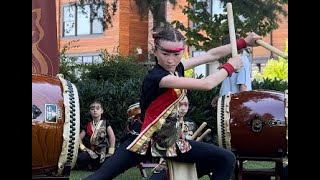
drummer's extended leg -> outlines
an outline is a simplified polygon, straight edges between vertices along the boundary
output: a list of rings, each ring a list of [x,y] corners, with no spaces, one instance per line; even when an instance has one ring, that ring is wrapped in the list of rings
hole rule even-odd
[[[124,142],[123,142],[113,155],[108,158],[99,169],[89,176],[84,179],[91,180],[111,180],[118,176],[120,174],[124,172],[128,169],[134,166],[135,166],[144,160],[144,158],[148,158],[145,156],[143,156],[133,152],[127,150],[126,148],[131,142],[132,141],[128,140]]]

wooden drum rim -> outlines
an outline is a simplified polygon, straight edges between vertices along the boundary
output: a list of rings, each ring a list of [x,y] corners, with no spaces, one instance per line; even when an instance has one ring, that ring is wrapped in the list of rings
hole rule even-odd
[[[229,93],[223,96],[219,97],[218,101],[217,110],[217,122],[218,138],[218,142],[219,146],[229,150],[231,150],[231,140],[230,121],[230,114],[229,105],[231,98],[231,94],[229,91]]]
[[[62,151],[59,158],[58,165],[58,170],[57,174],[61,175],[66,165],[71,165],[71,168],[73,168],[76,162],[78,153],[79,145],[80,123],[80,113],[79,98],[77,88],[71,82],[64,79],[62,74],[58,74],[57,77],[60,81],[62,86],[62,91],[64,100],[65,114],[65,119],[63,131],[63,136]]]

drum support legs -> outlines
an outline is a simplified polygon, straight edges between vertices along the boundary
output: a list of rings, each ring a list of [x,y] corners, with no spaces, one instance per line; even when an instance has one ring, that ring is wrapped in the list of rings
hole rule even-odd
[[[70,163],[67,163],[67,165],[65,165],[64,170],[62,176],[53,176],[42,174],[44,175],[32,175],[32,179],[51,180],[55,179],[64,180],[69,180],[69,178],[71,171],[71,167]]]
[[[36,179],[47,180],[59,179],[60,180],[60,179],[63,180],[69,180],[69,177],[61,177],[63,176],[59,177],[48,176],[44,176],[40,175],[42,176],[38,175],[40,176],[32,176],[32,179]]]
[[[238,180],[245,180],[247,179],[243,178],[245,174],[249,175],[259,175],[263,176],[263,175],[267,178],[265,179],[270,179],[271,176],[275,176],[275,180],[280,180],[281,175],[282,177],[283,167],[283,158],[257,157],[251,157],[237,156],[237,158],[235,170],[235,179]],[[243,167],[243,162],[247,160],[252,161],[268,161],[275,162],[275,168],[265,169],[248,169]],[[251,178],[254,179],[258,179],[256,178]]]
[[[159,164],[155,163],[142,163],[144,162],[140,163],[137,167],[139,168],[141,176],[143,177],[141,178],[147,178],[148,176],[146,170],[146,168],[154,168]]]

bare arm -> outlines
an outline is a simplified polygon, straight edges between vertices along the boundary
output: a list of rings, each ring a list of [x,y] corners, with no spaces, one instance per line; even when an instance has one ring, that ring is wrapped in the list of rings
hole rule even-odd
[[[210,90],[218,85],[226,78],[228,74],[226,70],[224,69],[220,69],[219,71],[214,74],[210,74],[210,75],[202,79],[189,78],[183,77],[179,77],[171,75],[162,78],[160,82],[159,86],[163,88],[173,88],[186,89],[205,90]]]
[[[115,146],[115,135],[113,130],[111,126],[108,126],[107,128],[108,138],[109,136],[110,147],[114,148]]]
[[[220,46],[209,50],[204,54],[196,57],[192,57],[186,60],[182,61],[183,64],[185,69],[187,70],[188,69],[193,68],[199,65],[204,64],[215,61],[230,54],[231,54],[231,44],[227,44],[227,45]],[[244,39],[246,42],[248,46],[257,46],[257,44],[255,42],[256,40],[261,39],[263,38],[254,33],[249,33],[247,37]]]
[[[185,89],[206,90],[210,90],[218,85],[228,76],[228,72],[223,68],[218,71],[218,72],[211,74],[208,76],[204,78],[200,79],[191,78],[181,77],[170,75],[168,75],[162,78],[159,84],[159,87],[166,88],[174,88]],[[234,57],[229,59],[228,62],[230,64],[236,69],[242,67],[242,60],[240,55],[238,55]]]
[[[109,153],[108,157],[109,156],[112,154],[114,154],[115,148],[115,137],[114,132],[111,126],[108,126],[107,129],[107,131],[109,139],[110,147],[108,149],[108,155]]]
[[[239,90],[240,88],[240,92],[245,91],[247,90],[247,86],[243,84],[241,84]]]
[[[204,54],[199,56],[189,58],[189,59],[182,61],[183,64],[185,69],[190,69],[202,64],[207,64],[205,63],[213,62],[217,60],[230,54],[231,54],[231,45],[229,44],[227,45],[226,45],[218,47],[211,49]]]

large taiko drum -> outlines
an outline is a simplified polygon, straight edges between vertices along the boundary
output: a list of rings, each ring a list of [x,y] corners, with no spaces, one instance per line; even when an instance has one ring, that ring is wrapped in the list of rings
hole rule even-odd
[[[219,146],[231,150],[240,156],[257,157],[283,157],[287,155],[288,151],[288,91],[283,92],[264,90],[254,90],[250,91],[246,91],[233,94],[229,94],[222,96],[218,99],[217,117],[218,139]]]
[[[79,101],[77,89],[72,83],[66,80],[59,73],[56,77],[47,75],[36,74],[32,74],[32,175],[37,176],[41,175],[48,176],[64,176],[64,171],[68,166],[69,171],[75,164],[77,157],[79,145],[80,115],[79,112]]]

